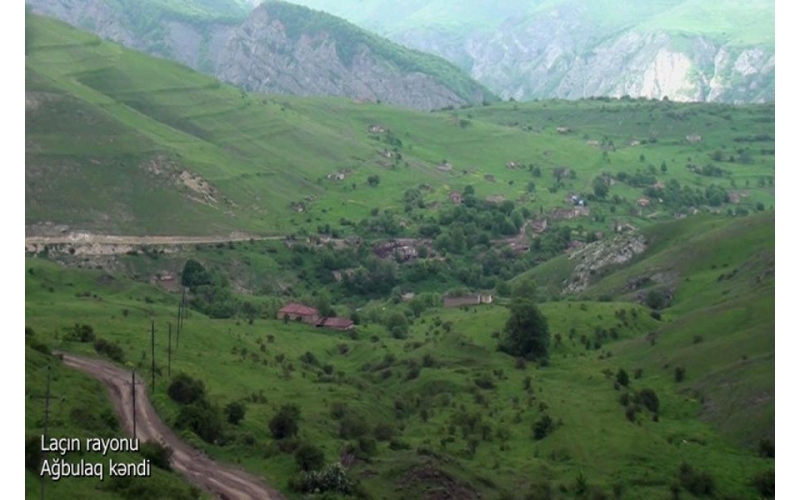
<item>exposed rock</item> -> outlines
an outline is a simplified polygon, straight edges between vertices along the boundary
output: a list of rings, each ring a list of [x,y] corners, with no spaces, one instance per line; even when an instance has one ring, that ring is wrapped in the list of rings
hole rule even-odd
[[[608,266],[624,264],[637,255],[642,253],[646,250],[647,246],[644,236],[637,234],[616,236],[613,239],[593,242],[575,251],[569,256],[570,260],[577,263],[570,278],[564,287],[563,293],[577,293],[583,291],[589,286],[592,275],[599,270]]]

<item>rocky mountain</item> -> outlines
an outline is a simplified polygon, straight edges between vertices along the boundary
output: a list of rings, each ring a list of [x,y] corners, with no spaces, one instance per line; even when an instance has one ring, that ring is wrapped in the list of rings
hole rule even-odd
[[[342,96],[362,100],[377,101],[424,110],[478,103],[496,98],[485,88],[471,79],[459,68],[441,58],[406,48],[379,37],[331,15],[283,2],[265,2],[247,13],[250,2],[243,0],[174,0],[166,3],[148,0],[30,0],[28,4],[34,13],[52,16],[116,42],[155,55],[172,59],[251,91],[309,96],[314,95]]]
[[[457,14],[448,8],[449,1],[407,2],[401,10],[387,0],[359,1],[295,0],[311,7],[324,9],[378,32],[403,45],[442,56],[469,72],[471,76],[502,97],[523,100],[537,98],[577,98],[595,96],[664,98],[685,101],[760,102],[774,100],[775,51],[774,46],[774,1],[711,0],[646,0],[633,5],[617,0],[580,1],[576,0],[554,0],[510,1],[497,4],[482,0],[460,2]]]

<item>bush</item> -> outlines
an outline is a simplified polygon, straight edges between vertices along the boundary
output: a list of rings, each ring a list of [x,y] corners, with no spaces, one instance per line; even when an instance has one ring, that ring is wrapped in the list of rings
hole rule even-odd
[[[637,411],[637,407],[633,404],[628,404],[625,411],[625,415],[627,419],[631,422],[635,422],[636,418]]]
[[[396,451],[399,450],[411,450],[411,445],[404,441],[398,439],[392,438],[389,443],[389,448]]]
[[[225,412],[227,421],[234,425],[238,425],[240,421],[244,418],[246,409],[245,405],[243,403],[234,401],[228,404],[225,408]]]
[[[681,367],[676,367],[674,377],[675,377],[675,381],[679,383],[683,381],[685,378],[685,372],[686,374],[685,368]]]
[[[93,346],[96,352],[105,356],[114,361],[122,363],[124,360],[124,353],[121,347],[117,343],[98,338],[94,342]]]
[[[758,473],[753,480],[753,484],[763,498],[771,498],[775,497],[775,470],[768,470]]]
[[[310,493],[318,491],[320,493],[329,492],[335,492],[347,495],[353,493],[356,487],[354,482],[348,478],[341,464],[336,463],[327,466],[321,470],[315,471],[304,472],[290,479],[289,484],[290,489],[303,493]]]
[[[71,330],[66,334],[65,339],[69,341],[76,341],[80,342],[85,343],[91,342],[95,340],[95,334],[91,325],[81,324],[75,323]]]
[[[157,442],[147,441],[140,444],[140,452],[143,457],[150,460],[153,465],[167,471],[171,470],[170,458],[171,458],[173,452],[171,448],[164,446]]]
[[[298,422],[300,415],[300,410],[295,404],[286,404],[281,407],[276,415],[270,420],[269,427],[273,438],[279,440],[296,435],[299,429]]]
[[[543,414],[534,424],[533,427],[534,439],[539,440],[543,439],[552,432],[554,427],[552,419],[547,414]]]
[[[621,386],[627,387],[629,383],[629,377],[627,373],[624,369],[620,368],[618,372],[617,371],[616,379],[617,383]]]
[[[688,462],[683,462],[680,467],[679,472],[679,479],[680,483],[686,490],[695,495],[700,496],[713,496],[715,489],[714,479],[708,474],[704,472],[697,472]]]
[[[349,413],[343,417],[340,423],[339,433],[339,437],[343,439],[351,439],[359,437],[365,434],[368,430],[368,424],[362,417]]]
[[[300,469],[304,471],[318,470],[324,466],[324,453],[320,448],[313,444],[309,443],[302,443],[297,449],[294,454],[295,460]]]
[[[182,406],[178,415],[175,421],[175,427],[179,429],[187,429],[191,430],[198,436],[205,441],[212,444],[223,437],[223,428],[221,415],[218,407],[203,399],[190,404]]]
[[[374,432],[375,438],[379,441],[388,441],[394,436],[395,432],[395,428],[390,424],[384,423],[380,423],[375,426]]]
[[[659,400],[654,390],[649,388],[645,388],[638,392],[638,399],[641,404],[646,408],[652,412],[657,414],[659,407]]]
[[[175,375],[168,388],[168,394],[170,398],[179,403],[184,405],[193,403],[201,400],[205,398],[205,390],[204,383],[200,380],[192,377],[185,373],[181,372]]]

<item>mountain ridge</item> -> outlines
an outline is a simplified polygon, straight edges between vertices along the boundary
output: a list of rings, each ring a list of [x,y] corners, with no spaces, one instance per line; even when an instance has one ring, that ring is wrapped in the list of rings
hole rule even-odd
[[[306,96],[321,95],[340,96],[425,110],[479,103],[496,99],[487,89],[471,79],[461,70],[443,59],[399,46],[330,15],[300,6],[281,2],[264,2],[248,14],[238,2],[210,2],[193,9],[195,2],[171,2],[165,6],[153,2],[131,3],[126,0],[116,4],[103,0],[68,0],[64,2],[33,0],[30,5],[34,13],[52,16],[105,38],[152,55],[171,59],[230,83],[241,86],[243,90]]]

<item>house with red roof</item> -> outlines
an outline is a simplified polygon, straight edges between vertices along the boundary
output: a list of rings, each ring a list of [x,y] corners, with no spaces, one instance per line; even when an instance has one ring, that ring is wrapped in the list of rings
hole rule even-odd
[[[320,320],[320,314],[317,309],[297,303],[289,303],[278,311],[277,316],[278,319],[288,318],[290,320],[301,321],[310,324],[318,324]]]

